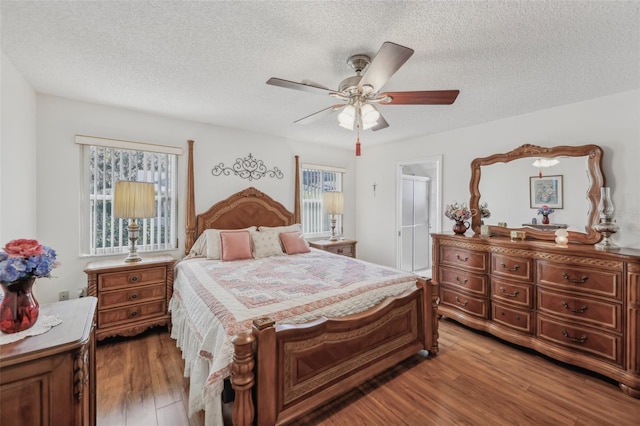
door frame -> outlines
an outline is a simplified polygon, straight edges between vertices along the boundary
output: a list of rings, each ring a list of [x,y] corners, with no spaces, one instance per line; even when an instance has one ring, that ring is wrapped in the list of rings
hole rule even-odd
[[[429,224],[430,228],[429,235],[429,239],[431,240],[430,234],[441,232],[442,222],[442,215],[438,213],[442,211],[442,155],[435,155],[418,159],[396,162],[396,236],[395,241],[396,263],[396,268],[399,270],[402,264],[401,253],[402,205],[402,185],[403,167],[406,166],[420,164],[428,164],[430,169],[435,169],[435,176],[430,176],[432,191],[436,191],[430,199],[431,209],[429,217]],[[430,262],[432,268],[432,265],[432,258]]]

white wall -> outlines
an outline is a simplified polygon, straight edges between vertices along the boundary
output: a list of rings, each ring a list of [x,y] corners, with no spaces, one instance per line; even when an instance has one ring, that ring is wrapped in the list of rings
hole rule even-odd
[[[439,154],[443,155],[443,205],[455,201],[469,201],[470,162],[475,158],[509,151],[525,143],[543,146],[598,144],[604,149],[603,167],[607,185],[611,187],[620,231],[612,238],[617,244],[626,247],[640,248],[640,175],[637,171],[640,161],[640,90],[627,92],[496,121],[405,141],[368,148],[365,155],[358,162],[356,189],[358,209],[357,233],[359,257],[378,263],[395,266],[397,242],[394,171],[397,162]],[[376,198],[372,196],[370,186],[375,180],[378,184]],[[447,232],[451,230],[452,222],[443,217],[443,226]]]
[[[180,249],[170,253],[179,258],[184,251],[184,222],[186,183],[187,139],[194,139],[196,212],[204,211],[215,202],[249,186],[253,186],[265,192],[292,210],[294,206],[294,155],[300,155],[301,161],[343,167],[348,170],[345,179],[345,208],[344,227],[346,235],[355,235],[355,162],[352,151],[303,143],[199,123],[180,120],[39,94],[37,98],[37,134],[38,236],[41,241],[57,250],[62,266],[54,271],[57,278],[50,285],[37,287],[37,296],[41,302],[56,301],[60,290],[71,290],[72,298],[77,289],[86,286],[86,278],[82,270],[91,258],[80,256],[80,226],[79,222],[81,183],[81,148],[74,143],[74,135],[79,134],[182,147],[185,153],[179,160],[179,228]],[[279,167],[285,176],[282,180],[270,177],[249,181],[236,176],[212,176],[211,170],[215,164],[223,163],[228,167],[238,158],[246,157],[249,153],[263,161],[268,168]]]
[[[36,156],[36,93],[18,72],[5,54],[0,52],[1,57],[0,114],[1,118],[0,145],[0,246],[15,238],[36,238],[36,175],[37,171]]]

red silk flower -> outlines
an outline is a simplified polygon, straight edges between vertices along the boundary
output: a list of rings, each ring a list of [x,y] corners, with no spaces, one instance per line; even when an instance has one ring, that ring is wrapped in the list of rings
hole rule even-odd
[[[38,256],[44,253],[43,245],[39,244],[37,240],[31,239],[17,239],[9,242],[5,245],[4,249],[6,253],[10,256],[15,257],[22,257],[27,258],[33,256]]]

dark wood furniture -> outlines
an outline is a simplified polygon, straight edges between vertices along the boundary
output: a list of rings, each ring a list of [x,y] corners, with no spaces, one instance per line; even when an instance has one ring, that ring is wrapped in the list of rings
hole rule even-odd
[[[40,315],[57,315],[63,322],[40,335],[28,337],[13,343],[2,345],[0,351],[0,422],[3,426],[42,425],[64,425],[77,426],[96,425],[95,411],[95,358],[94,317],[97,301],[93,296],[40,306]]]
[[[333,253],[355,258],[356,256],[356,247],[357,241],[355,240],[345,239],[334,241],[324,240],[310,241],[309,244],[312,247]]]
[[[98,304],[96,338],[100,340],[112,336],[130,336],[138,334],[151,327],[170,324],[170,315],[168,311],[168,305],[172,294],[173,284],[173,266],[176,260],[169,255],[147,255],[141,261],[133,263],[127,263],[122,259],[113,259],[90,262],[84,270],[88,278],[88,295],[98,297]]]
[[[433,234],[433,263],[436,269],[433,279],[440,288],[440,302],[439,313],[475,329],[483,330],[503,339],[538,351],[555,359],[591,370],[618,381],[621,391],[640,399],[640,250],[626,249],[610,252],[596,250],[593,245],[573,245],[558,247],[553,243],[538,241],[512,241],[508,238]]]
[[[233,407],[233,422],[237,425],[251,425],[255,420],[258,425],[284,424],[300,416],[352,389],[402,360],[425,348],[432,354],[437,354],[437,291],[430,280],[417,279],[415,291],[395,298],[390,298],[369,310],[347,317],[323,319],[306,324],[276,326],[271,318],[254,321],[253,333],[241,333],[233,338],[235,350],[231,381],[235,392]],[[248,188],[217,203],[204,213],[196,216],[194,205],[193,141],[189,141],[188,184],[185,252],[188,253],[194,241],[206,228],[227,229],[239,229],[254,225],[271,226],[291,225],[300,221],[299,178],[299,158],[295,157],[295,210],[291,212],[270,197],[254,188]]]

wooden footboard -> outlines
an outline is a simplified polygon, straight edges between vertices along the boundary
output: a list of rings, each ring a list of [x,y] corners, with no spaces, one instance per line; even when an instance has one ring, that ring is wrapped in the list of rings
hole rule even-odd
[[[438,352],[437,337],[437,292],[430,280],[419,279],[415,291],[392,298],[367,311],[346,317],[319,320],[308,324],[275,326],[273,321],[267,318],[254,322],[253,335],[242,335],[234,339],[235,352],[232,381],[236,394],[233,410],[234,425],[250,425],[255,420],[258,425],[273,425],[286,423],[337,397],[424,348],[434,355]],[[255,404],[251,397],[254,381],[255,385]],[[257,412],[254,418],[254,405]],[[254,373],[254,361],[257,365]]]

